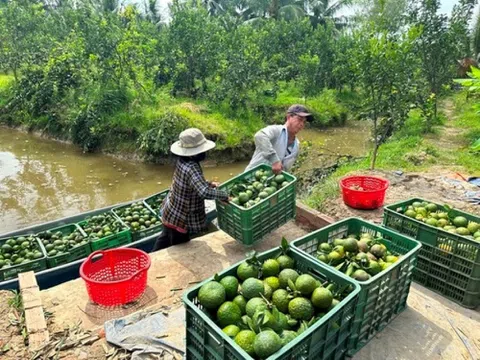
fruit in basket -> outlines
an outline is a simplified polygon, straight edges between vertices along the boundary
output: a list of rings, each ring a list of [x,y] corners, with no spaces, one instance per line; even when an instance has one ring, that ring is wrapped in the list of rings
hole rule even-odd
[[[306,274],[302,274],[296,279],[295,284],[296,290],[297,290],[304,296],[310,296],[310,295],[317,287],[317,283],[315,279],[310,275]]]
[[[360,269],[357,270],[350,276],[356,280],[361,281],[365,281],[369,280],[371,276],[364,270]]]
[[[215,309],[225,302],[226,297],[226,293],[224,287],[219,283],[215,281],[211,281],[200,288],[198,296],[199,301],[201,305],[208,309]]]
[[[374,255],[376,258],[380,258],[384,257],[387,249],[386,249],[385,245],[381,244],[374,244],[370,249],[370,253]]]
[[[280,272],[279,277],[280,288],[285,289],[288,287],[288,283],[290,279],[294,284],[299,276],[298,272],[293,269],[285,269]]]
[[[291,299],[287,290],[283,289],[278,289],[273,293],[272,298],[272,304],[277,307],[278,310],[284,313],[288,313],[288,305]]]
[[[48,257],[52,257],[60,255],[67,253],[72,249],[78,246],[84,245],[88,243],[88,239],[81,233],[81,231],[74,226],[67,226],[54,232],[50,231],[41,232],[37,236],[42,242],[45,248]]]
[[[80,224],[81,228],[85,231],[89,240],[93,241],[98,240],[111,235],[116,234],[124,230],[125,230],[125,226],[112,214],[109,212],[104,213],[87,218],[86,221]]]
[[[254,350],[257,356],[261,358],[261,359],[265,359],[279,350],[282,346],[282,342],[278,334],[271,330],[267,330],[257,334],[254,343]]]
[[[159,214],[161,206],[162,206],[163,202],[166,197],[168,193],[167,192],[163,192],[165,193],[158,194],[146,200],[147,203],[153,211],[157,214]]]
[[[372,234],[367,232],[359,234],[350,234],[343,238],[336,238],[330,243],[319,243],[316,255],[317,259],[334,267],[338,270],[359,281],[366,281],[398,261],[399,257],[388,250],[381,238],[374,238]]]
[[[240,328],[238,326],[234,325],[229,325],[222,329],[222,330],[225,334],[231,338],[235,338],[236,335],[240,332]]]
[[[257,297],[259,297],[265,294],[265,288],[264,284],[261,280],[253,278],[249,278],[243,282],[242,285],[242,295],[247,299],[251,299]]]
[[[230,300],[234,299],[237,296],[239,283],[237,278],[233,276],[228,276],[221,279],[220,283],[225,289],[226,294],[226,298]]]
[[[239,307],[242,313],[242,315],[244,315],[246,314],[246,310],[247,300],[242,296],[244,295],[238,295],[231,301],[234,303]]]
[[[246,314],[251,318],[253,317],[255,313],[259,310],[263,310],[267,309],[267,305],[266,301],[262,298],[261,297],[257,297],[249,300],[246,305]]]
[[[198,293],[198,300],[215,323],[245,351],[251,356],[257,359],[265,359],[274,354],[304,331],[336,306],[350,291],[349,287],[340,286],[323,278],[321,283],[320,279],[308,274],[300,274],[295,267],[295,262],[289,255],[288,245],[285,240],[282,244],[282,253],[278,256],[260,261],[254,253],[237,268],[237,280],[240,284],[241,294],[230,300],[225,295],[225,284],[234,284],[233,275],[225,275],[220,279],[218,275],[214,275],[214,280],[202,285]],[[285,268],[278,273],[282,261],[286,261],[295,268]],[[215,291],[218,295],[212,296]],[[240,273],[244,278],[240,278]]]
[[[349,238],[347,237],[343,243],[343,247],[345,251],[352,252],[357,252],[359,247],[358,242],[355,238],[349,237]]]
[[[313,317],[314,313],[314,308],[312,303],[309,299],[301,297],[296,297],[290,301],[288,307],[288,311],[290,315],[293,319],[309,321]]]
[[[27,263],[33,260],[41,259],[44,256],[33,234],[28,236],[23,236],[8,238],[0,247],[0,269],[6,269],[13,266]]]
[[[269,259],[263,263],[262,268],[262,273],[264,277],[275,276],[279,274],[280,270],[280,265],[278,261],[274,259]]]
[[[327,289],[322,287],[317,287],[313,292],[311,297],[311,301],[313,305],[317,308],[322,309],[327,309],[331,306],[333,299],[333,295],[330,290]]]
[[[452,222],[454,226],[459,227],[464,227],[468,226],[468,221],[465,217],[461,216],[458,216],[454,218]]]
[[[282,343],[282,346],[284,346],[294,339],[298,336],[296,332],[294,331],[288,330],[284,330],[286,331],[282,331],[282,332],[280,335]]]
[[[230,325],[234,325],[240,321],[242,314],[240,309],[234,302],[227,301],[222,304],[217,311],[217,320],[220,326],[223,327]]]
[[[469,222],[467,226],[467,228],[471,235],[472,233],[474,237],[478,237],[480,233],[479,232],[480,228],[480,224],[479,224],[475,222]],[[477,236],[474,235],[477,234]]]
[[[280,266],[280,270],[282,270],[288,268],[293,268],[295,263],[293,259],[287,255],[281,255],[277,258],[277,262],[278,262]]]
[[[273,194],[279,189],[286,186],[289,182],[285,178],[283,174],[276,175],[273,179],[269,180],[271,172],[267,170],[257,170],[252,178],[248,179],[247,178],[239,180],[229,189],[229,194],[232,198],[232,203],[245,208],[249,208],[259,203]]]
[[[234,340],[236,344],[240,346],[247,353],[252,356],[255,356],[254,343],[256,336],[255,332],[254,332],[250,330],[242,330],[236,335]]]
[[[239,279],[243,281],[249,278],[255,278],[257,277],[259,273],[259,269],[257,265],[247,262],[243,262],[237,269],[237,275]]]
[[[136,202],[124,207],[115,209],[114,211],[127,226],[133,231],[139,231],[155,227],[161,225],[159,218],[154,214],[141,202]]]
[[[476,239],[475,234],[480,228],[480,224],[476,222],[470,221],[464,216],[457,216],[453,215],[453,210],[450,206],[446,205],[442,208],[433,203],[423,202],[418,202],[413,202],[413,203],[406,208],[398,208],[397,211],[411,218],[424,222],[428,225],[439,228],[451,233],[460,235],[472,239]]]

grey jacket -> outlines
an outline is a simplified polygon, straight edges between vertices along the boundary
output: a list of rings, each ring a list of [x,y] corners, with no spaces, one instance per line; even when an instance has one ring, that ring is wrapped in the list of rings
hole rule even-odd
[[[294,146],[289,154],[287,150],[288,144],[288,133],[286,127],[283,125],[271,125],[262,129],[255,134],[255,142],[256,148],[251,160],[245,171],[247,171],[261,164],[266,164],[271,165],[277,161],[281,161],[284,169],[288,171],[293,165],[299,153],[299,142],[297,138],[295,138]]]

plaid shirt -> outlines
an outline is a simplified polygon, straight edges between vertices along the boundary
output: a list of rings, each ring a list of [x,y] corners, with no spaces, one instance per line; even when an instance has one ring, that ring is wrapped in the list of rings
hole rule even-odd
[[[216,200],[227,200],[228,196],[227,192],[211,188],[209,183],[205,179],[199,163],[194,161],[178,159],[173,177],[173,181],[171,189],[162,205],[162,220],[165,225],[191,233],[195,233],[200,232],[206,228],[205,199]]]

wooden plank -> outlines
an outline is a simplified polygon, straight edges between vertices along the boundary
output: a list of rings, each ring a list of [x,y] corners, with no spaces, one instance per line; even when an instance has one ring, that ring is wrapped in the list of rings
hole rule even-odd
[[[296,221],[299,223],[312,229],[317,229],[322,228],[329,225],[334,222],[334,219],[313,209],[312,209],[298,201],[296,203]]]
[[[40,292],[38,286],[34,287],[33,287],[21,290],[21,293],[23,304],[24,309],[27,310],[38,306],[42,307],[42,302],[40,296]]]
[[[29,334],[47,329],[47,327],[42,307],[40,306],[25,310],[25,317],[26,327]]]
[[[33,271],[28,271],[30,272],[20,273],[18,276],[20,289],[25,289],[33,287],[38,286],[35,276]]]
[[[35,351],[41,347],[47,342],[49,341],[49,334],[43,310],[39,287],[38,286],[35,275],[33,271],[29,271],[18,275],[20,291],[22,298],[23,306],[25,313],[25,323],[27,330],[29,341],[29,348],[31,352]]]

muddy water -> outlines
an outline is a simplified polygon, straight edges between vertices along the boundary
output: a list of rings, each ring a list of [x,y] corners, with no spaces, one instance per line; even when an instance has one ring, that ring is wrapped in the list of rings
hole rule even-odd
[[[102,154],[83,154],[73,146],[37,137],[10,129],[0,127],[0,234],[43,222],[126,201],[141,198],[163,190],[170,185],[173,171],[172,166],[156,166],[122,160]],[[314,150],[321,152],[323,148],[331,148],[343,153],[355,153],[364,151],[358,146],[361,141],[366,146],[367,128],[352,128],[332,129],[322,131],[304,130],[300,138],[312,141]],[[247,162],[213,166],[204,166],[205,177],[210,180],[224,181],[243,171]],[[352,141],[348,141],[348,137],[352,137]]]
[[[302,131],[299,135],[300,140],[311,142],[312,145],[309,151],[308,158],[300,170],[306,170],[310,168],[321,167],[329,163],[338,155],[345,155],[362,156],[367,153],[371,145],[368,140],[370,136],[370,125],[365,121],[351,123],[345,127],[331,128],[320,130],[315,130],[307,129]]]

